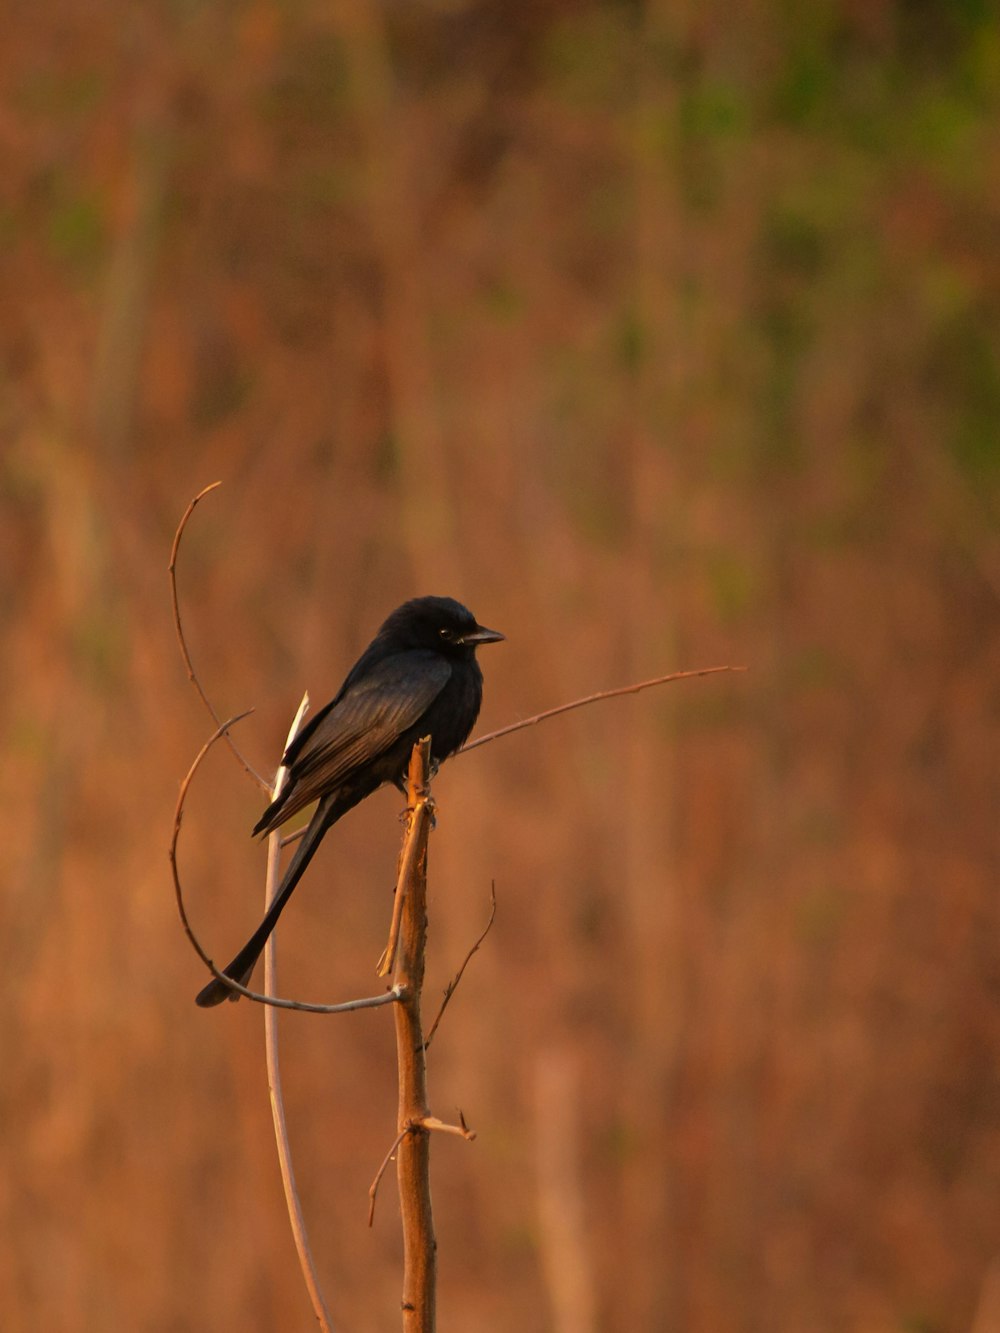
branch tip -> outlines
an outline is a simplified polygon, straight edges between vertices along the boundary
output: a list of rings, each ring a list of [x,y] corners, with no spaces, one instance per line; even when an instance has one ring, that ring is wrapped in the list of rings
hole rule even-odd
[[[220,718],[202,686],[194,667],[184,632],[177,588],[176,566],[181,540],[188,522],[201,499],[223,483],[215,482],[203,488],[189,503],[179,523],[173,540],[168,568],[173,616],[175,631],[189,680],[194,686],[214,722],[219,726]],[[265,790],[269,790],[270,786],[242,755],[231,738],[227,736],[227,742],[234,755],[247,773]]]

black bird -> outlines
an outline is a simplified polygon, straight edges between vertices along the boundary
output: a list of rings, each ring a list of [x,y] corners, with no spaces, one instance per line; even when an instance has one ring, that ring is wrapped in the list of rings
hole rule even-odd
[[[475,655],[476,646],[505,639],[503,634],[479,625],[469,609],[451,598],[428,596],[406,602],[390,615],[348,675],[336,696],[305,725],[284,753],[283,764],[289,771],[285,786],[254,827],[253,834],[269,833],[316,799],[320,802],[289,864],[273,902],[259,927],[224,971],[226,975],[246,986],[268,936],[326,832],[337,820],[387,781],[406,791],[406,774],[414,742],[431,734],[430,760],[435,767],[462,746],[480,711],[483,676]],[[196,997],[196,1004],[206,1008],[240,996],[215,977]]]

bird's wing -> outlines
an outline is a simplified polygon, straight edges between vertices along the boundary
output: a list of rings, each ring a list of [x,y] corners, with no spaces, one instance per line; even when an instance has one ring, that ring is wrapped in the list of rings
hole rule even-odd
[[[404,732],[416,724],[447,683],[452,669],[445,658],[431,651],[415,650],[394,655],[370,667],[313,720],[310,729],[303,731],[286,753],[285,762],[291,766],[296,785],[293,799],[297,808],[342,783],[346,778],[390,748]]]

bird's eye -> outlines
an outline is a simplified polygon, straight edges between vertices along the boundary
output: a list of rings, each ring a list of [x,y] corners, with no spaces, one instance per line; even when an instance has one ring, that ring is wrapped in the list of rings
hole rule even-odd
[[[443,627],[439,629],[439,636],[443,639],[450,639],[451,635],[451,632],[448,627]]]

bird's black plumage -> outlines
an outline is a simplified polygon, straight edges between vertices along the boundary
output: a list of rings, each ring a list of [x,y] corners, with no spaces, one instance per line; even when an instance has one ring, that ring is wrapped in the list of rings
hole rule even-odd
[[[431,735],[431,761],[436,766],[462,746],[477,719],[482,697],[482,672],[474,655],[477,645],[501,640],[504,635],[480,626],[468,608],[450,598],[422,596],[395,609],[349,673],[335,698],[315,715],[290,744],[282,760],[289,773],[284,787],[256,824],[253,833],[269,833],[310,803],[319,802],[264,920],[224,972],[245,986],[269,935],[326,831],[346,813],[387,781],[405,790],[405,777],[413,744],[423,736]],[[215,977],[195,998],[200,1007],[208,1007],[239,995]]]

